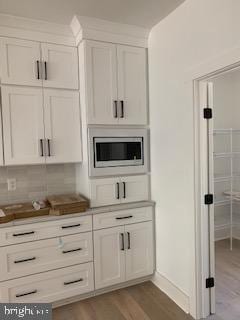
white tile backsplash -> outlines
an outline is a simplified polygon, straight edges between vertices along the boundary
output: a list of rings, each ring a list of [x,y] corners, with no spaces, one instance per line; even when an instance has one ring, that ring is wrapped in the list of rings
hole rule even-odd
[[[56,165],[47,165],[25,166],[4,167],[0,167],[0,205],[4,205],[4,204],[20,202],[44,199],[47,195],[76,192],[76,175],[75,164],[58,164]],[[7,178],[16,178],[17,183],[17,187],[15,191],[8,191],[7,184]]]

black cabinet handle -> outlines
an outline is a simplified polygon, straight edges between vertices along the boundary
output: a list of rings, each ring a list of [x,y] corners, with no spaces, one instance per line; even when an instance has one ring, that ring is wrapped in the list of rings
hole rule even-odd
[[[43,139],[40,139],[40,145],[41,153],[41,157],[45,156],[44,155],[43,144]]]
[[[31,232],[18,233],[14,233],[13,236],[15,237],[24,236],[28,235],[35,234],[35,231],[29,231]]]
[[[134,217],[131,215],[127,216],[117,217],[115,218],[116,220],[129,219]]]
[[[36,61],[37,65],[37,78],[39,81],[40,77],[40,64],[39,60]]]
[[[126,196],[126,183],[125,182],[121,182],[123,183],[123,197],[125,200]]]
[[[79,227],[82,225],[80,224],[75,224],[73,225],[63,226],[60,228],[65,229],[72,228]]]
[[[118,118],[118,101],[116,100],[114,100],[114,118]]]
[[[62,253],[65,254],[75,252],[80,251],[83,249],[81,248],[76,248],[78,249],[67,250],[63,250]]]
[[[128,240],[128,250],[131,249],[131,245],[130,234],[131,233],[127,232]]]
[[[80,278],[80,279],[72,281],[66,282],[64,282],[65,287],[66,285],[70,285],[76,283],[84,281],[83,280],[83,278]]]
[[[36,257],[30,257],[32,258],[28,258],[19,260],[15,260],[14,262],[15,264],[22,263],[30,261],[36,260]]]
[[[29,295],[36,294],[37,292],[37,290],[35,290],[33,291],[21,294],[16,294],[15,297],[17,298]]]
[[[116,198],[119,199],[120,199],[120,192],[119,183],[116,183],[117,189],[117,193]]]
[[[47,63],[48,62],[44,61],[44,66],[45,76],[45,80],[48,80],[47,67]]]
[[[48,149],[48,155],[50,158],[51,154],[51,150],[50,139],[47,139]]]
[[[121,251],[124,251],[125,249],[124,236],[124,234],[122,233],[120,233],[121,239]]]
[[[121,105],[121,114],[120,118],[124,118],[124,101],[122,100],[120,101]]]

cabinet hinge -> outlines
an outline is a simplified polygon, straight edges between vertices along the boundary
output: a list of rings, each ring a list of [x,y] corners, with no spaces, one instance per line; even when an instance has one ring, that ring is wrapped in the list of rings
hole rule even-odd
[[[215,285],[215,279],[212,277],[208,278],[206,280],[206,288],[213,288]]]
[[[213,204],[213,194],[206,194],[204,197],[204,202],[206,205],[210,205]]]
[[[212,119],[212,109],[210,108],[204,108],[203,111],[204,119]]]

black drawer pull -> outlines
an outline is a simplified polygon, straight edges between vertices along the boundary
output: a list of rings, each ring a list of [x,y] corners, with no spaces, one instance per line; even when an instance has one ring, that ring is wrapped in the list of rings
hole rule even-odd
[[[18,233],[14,233],[13,235],[14,237],[23,236],[34,234],[35,234],[35,231],[29,231],[31,232]]]
[[[80,251],[83,249],[81,248],[76,248],[78,249],[67,250],[63,250],[62,253],[64,254],[73,252]]]
[[[73,224],[75,225],[62,226],[62,229],[72,228],[76,227],[80,227],[82,225],[80,224]]]
[[[70,285],[76,283],[84,281],[83,280],[83,278],[80,278],[80,279],[72,281],[66,282],[64,282],[64,285]]]
[[[15,264],[22,263],[30,261],[36,260],[36,257],[31,257],[33,258],[29,258],[20,260],[15,260],[14,262]]]
[[[127,216],[119,217],[116,217],[116,220],[129,219],[134,217],[131,215]]]
[[[15,297],[17,298],[29,295],[36,294],[37,292],[37,290],[35,290],[33,291],[21,294],[16,294]]]

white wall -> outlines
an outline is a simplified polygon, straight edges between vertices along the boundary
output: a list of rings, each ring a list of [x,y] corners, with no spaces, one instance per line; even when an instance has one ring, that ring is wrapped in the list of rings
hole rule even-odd
[[[157,203],[156,211],[157,239],[157,271],[164,276],[187,295],[191,294],[193,283],[192,274],[194,263],[194,151],[193,104],[193,90],[191,82],[185,82],[184,76],[191,70],[237,47],[240,47],[240,0],[186,0],[181,6],[152,29],[149,40],[150,88],[150,103],[152,178],[152,192],[153,198]]]

